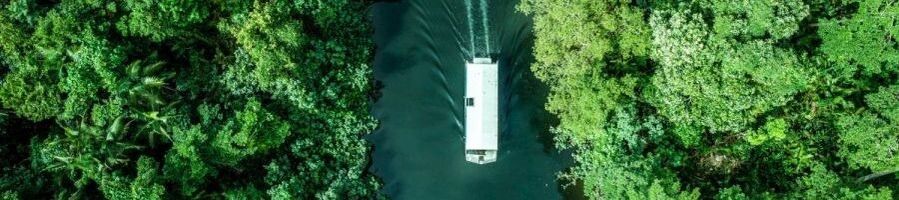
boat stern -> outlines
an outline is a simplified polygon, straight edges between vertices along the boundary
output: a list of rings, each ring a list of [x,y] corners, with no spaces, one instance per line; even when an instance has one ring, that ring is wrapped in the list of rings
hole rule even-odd
[[[485,164],[495,162],[497,157],[497,150],[466,150],[466,160],[473,163],[480,164]]]

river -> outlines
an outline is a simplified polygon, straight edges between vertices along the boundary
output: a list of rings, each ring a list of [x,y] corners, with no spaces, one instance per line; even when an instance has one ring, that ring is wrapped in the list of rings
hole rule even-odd
[[[409,0],[405,1],[384,1],[376,3],[371,10],[375,29],[376,52],[374,66],[374,76],[380,86],[379,97],[372,107],[372,115],[380,121],[380,126],[366,138],[374,145],[370,171],[383,181],[382,193],[394,199],[562,199],[565,193],[556,175],[573,163],[569,155],[552,148],[552,139],[547,129],[558,121],[543,109],[548,89],[534,77],[528,68],[532,62],[533,35],[530,18],[515,11],[516,0],[501,0],[489,1],[482,11],[478,0],[471,5],[465,0]],[[473,54],[489,54],[500,63],[500,137],[497,163],[479,165],[465,162],[463,152],[463,125],[464,64]]]

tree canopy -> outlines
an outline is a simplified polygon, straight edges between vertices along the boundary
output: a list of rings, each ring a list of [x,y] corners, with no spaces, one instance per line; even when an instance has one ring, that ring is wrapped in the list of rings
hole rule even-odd
[[[545,108],[560,117],[560,123],[552,128],[557,146],[574,150],[576,166],[559,177],[584,187],[585,196],[591,199],[890,199],[896,198],[899,142],[899,110],[899,69],[896,39],[899,2],[892,0],[855,1],[789,0],[738,1],[730,0],[652,1],[604,1],[523,0],[518,10],[534,17],[536,63],[530,68],[552,90]]]
[[[0,3],[0,131],[0,199],[97,199],[208,199],[356,199],[377,197],[378,181],[364,173],[369,147],[361,137],[374,129],[374,121],[368,114],[368,97],[373,45],[369,38],[372,31],[366,15],[370,1],[217,1],[149,0],[122,1],[70,0],[57,1],[9,0]]]

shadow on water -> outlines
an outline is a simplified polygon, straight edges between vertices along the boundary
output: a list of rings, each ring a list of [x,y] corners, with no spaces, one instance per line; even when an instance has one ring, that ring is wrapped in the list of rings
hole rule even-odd
[[[500,150],[497,162],[485,165],[478,165],[465,162],[463,154],[463,122],[464,68],[469,38],[464,3],[459,0],[414,0],[410,1],[379,1],[371,10],[375,28],[376,51],[374,76],[380,86],[379,97],[372,107],[372,115],[380,121],[379,127],[367,138],[374,146],[370,171],[384,182],[382,192],[393,199],[547,199],[576,198],[580,191],[562,190],[556,175],[571,165],[570,153],[554,150],[549,129],[559,121],[543,109],[547,94],[547,87],[535,78],[528,68],[534,59],[532,54],[533,38],[530,19],[513,10],[517,0],[490,1],[491,37],[497,53],[492,55],[500,64]]]

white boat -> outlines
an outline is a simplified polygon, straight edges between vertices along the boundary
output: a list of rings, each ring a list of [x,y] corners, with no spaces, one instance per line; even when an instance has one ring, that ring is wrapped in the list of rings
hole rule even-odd
[[[465,155],[467,161],[479,164],[486,164],[496,161],[498,148],[498,65],[489,58],[475,58],[466,64],[465,111]]]

